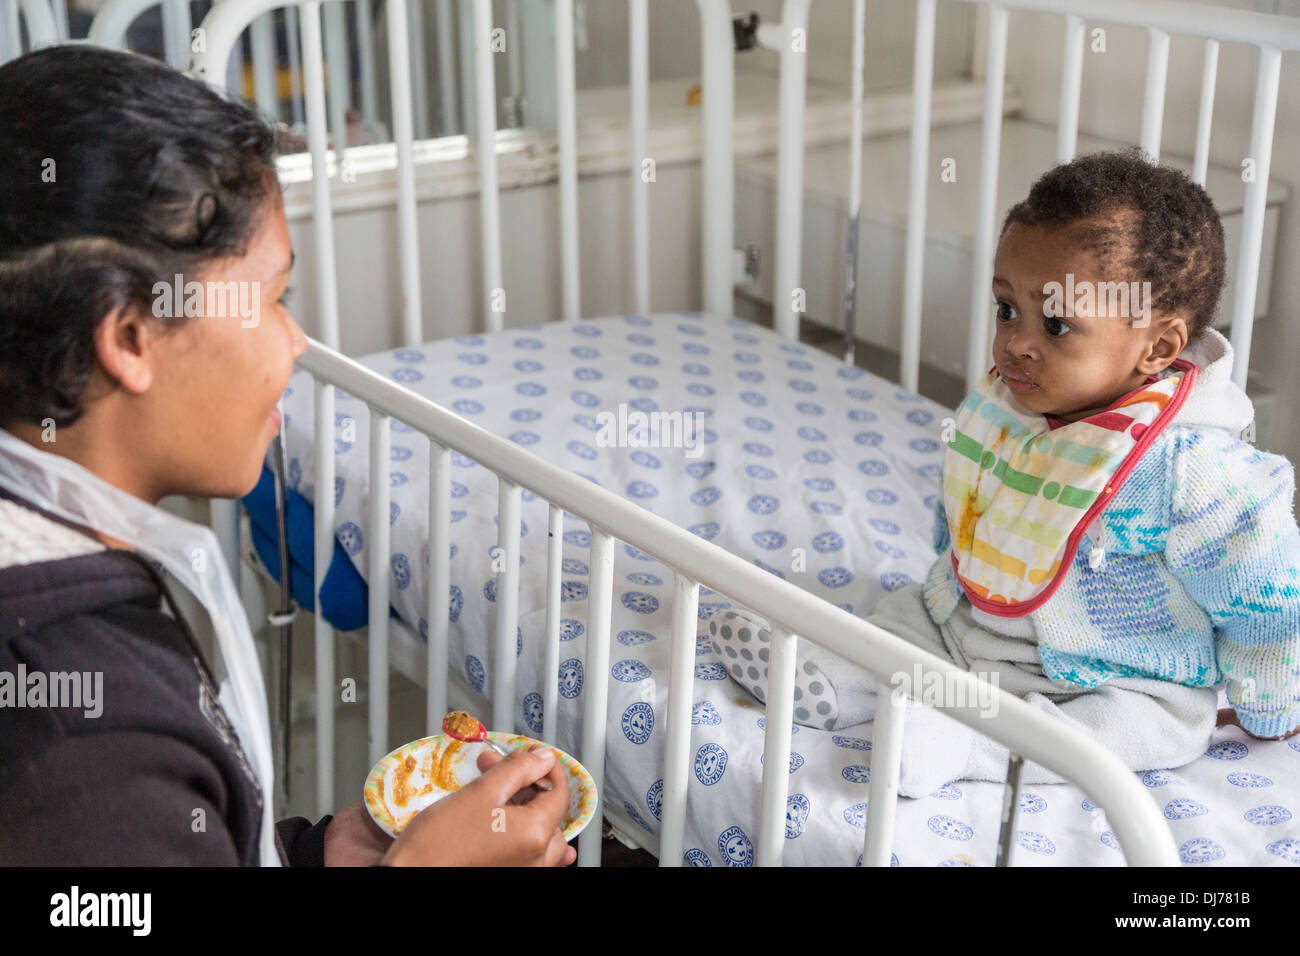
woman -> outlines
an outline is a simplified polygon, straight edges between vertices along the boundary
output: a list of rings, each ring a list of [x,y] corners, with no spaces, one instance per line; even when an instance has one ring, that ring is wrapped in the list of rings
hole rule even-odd
[[[481,778],[420,814],[395,842],[378,830],[359,802],[314,825],[302,818],[271,824],[265,795],[273,792],[264,688],[244,616],[210,533],[155,507],[167,495],[238,498],[255,486],[267,445],[279,428],[278,399],[307,340],[284,306],[294,260],[274,165],[274,132],[252,112],[153,60],[83,45],[38,50],[0,68],[0,807],[0,861],[51,864],[568,864],[576,855],[559,830],[567,805],[565,774],[547,751],[480,758]],[[171,594],[178,585],[192,590],[209,612],[227,679],[220,690]],[[549,794],[530,788],[545,775],[555,786]],[[67,707],[75,676],[80,698]]]

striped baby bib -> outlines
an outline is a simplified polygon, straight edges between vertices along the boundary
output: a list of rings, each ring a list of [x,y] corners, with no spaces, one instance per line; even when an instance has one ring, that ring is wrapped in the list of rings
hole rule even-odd
[[[959,407],[945,450],[943,493],[951,540],[951,558],[961,585],[972,605],[985,612],[1013,618],[1032,612],[1052,596],[1074,558],[1080,538],[1121,485],[1151,443],[1182,405],[1196,376],[1196,364],[1177,358],[1161,379],[1136,388],[1102,412],[1052,430],[1045,416],[1023,410],[994,367]]]

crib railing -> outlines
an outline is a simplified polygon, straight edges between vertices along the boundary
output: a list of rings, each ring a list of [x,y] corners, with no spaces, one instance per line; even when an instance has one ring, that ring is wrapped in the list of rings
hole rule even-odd
[[[491,695],[494,727],[517,729],[515,674],[521,490],[526,488],[549,505],[549,530],[543,734],[555,719],[559,629],[562,519],[565,511],[588,524],[592,534],[581,758],[602,793],[607,724],[615,540],[626,542],[673,569],[674,581],[660,864],[681,865],[683,858],[699,588],[702,584],[764,616],[772,626],[760,813],[755,860],[761,865],[780,865],[783,856],[794,699],[796,634],[861,666],[877,679],[878,690],[863,862],[868,866],[889,864],[901,755],[903,704],[890,691],[898,685],[915,694],[938,678],[955,692],[939,709],[1010,748],[1015,766],[1026,757],[1077,783],[1106,814],[1131,865],[1176,865],[1173,839],[1155,804],[1133,774],[1095,739],[963,670],[520,447],[314,341],[299,363],[315,380],[317,581],[322,578],[321,555],[330,554],[334,540],[332,499],[335,420],[325,396],[334,385],[366,404],[370,413],[368,548],[371,756],[375,761],[387,751],[387,657],[389,605],[389,424],[395,418],[430,438],[428,614],[429,731],[435,733],[447,699],[449,549],[442,546],[450,526],[449,455],[456,450],[499,476],[498,544],[504,555],[504,576],[498,583]],[[579,840],[579,864],[596,865],[600,860],[601,829],[592,826]],[[323,715],[334,692],[331,673],[317,693]],[[1003,819],[1003,847],[1010,835],[1010,819]]]

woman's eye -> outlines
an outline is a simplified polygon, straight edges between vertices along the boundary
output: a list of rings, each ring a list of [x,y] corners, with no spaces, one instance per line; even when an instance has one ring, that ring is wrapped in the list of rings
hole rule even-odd
[[[1009,303],[999,300],[995,304],[997,318],[1002,321],[1010,321],[1016,317],[1016,311]]]
[[[1062,337],[1067,334],[1070,330],[1069,326],[1057,319],[1052,317],[1045,318],[1045,326],[1048,334],[1054,337]]]

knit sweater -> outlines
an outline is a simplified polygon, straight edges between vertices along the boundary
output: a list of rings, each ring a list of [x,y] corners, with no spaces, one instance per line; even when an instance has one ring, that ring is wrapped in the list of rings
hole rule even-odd
[[[988,629],[1036,639],[1041,665],[1049,678],[1091,689],[1114,677],[1150,677],[1192,686],[1225,686],[1227,696],[1245,730],[1260,737],[1275,737],[1300,726],[1300,533],[1293,510],[1294,468],[1286,458],[1260,451],[1239,437],[1253,419],[1253,405],[1231,379],[1232,347],[1222,335],[1212,329],[1181,354],[1200,368],[1183,407],[1152,444],[1083,538],[1058,592],[1024,619],[972,613]],[[924,582],[925,603],[936,624],[942,625],[965,596],[953,570],[949,529],[941,498],[935,515],[934,544],[939,555]],[[1105,556],[1095,569],[1088,559],[1095,547]]]

